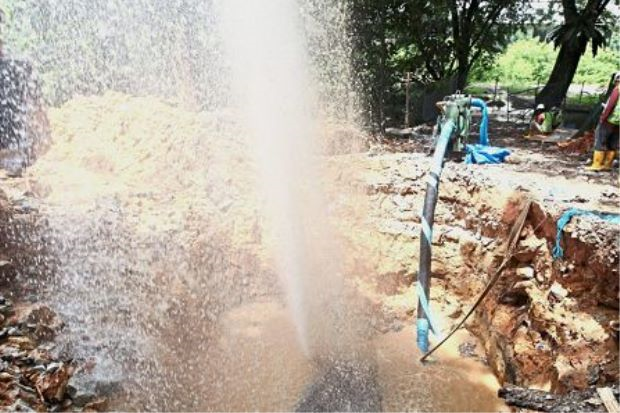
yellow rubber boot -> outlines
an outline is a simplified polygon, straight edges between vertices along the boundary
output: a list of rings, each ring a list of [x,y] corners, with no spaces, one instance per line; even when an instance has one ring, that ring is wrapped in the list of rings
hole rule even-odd
[[[613,167],[613,163],[615,159],[616,155],[616,151],[612,150],[611,151],[607,151],[605,154],[605,158],[604,163],[603,170],[611,170]]]
[[[597,151],[595,150],[593,154],[592,164],[590,166],[586,167],[587,170],[594,171],[600,171],[604,170],[604,164],[606,157],[606,152],[604,151]]]

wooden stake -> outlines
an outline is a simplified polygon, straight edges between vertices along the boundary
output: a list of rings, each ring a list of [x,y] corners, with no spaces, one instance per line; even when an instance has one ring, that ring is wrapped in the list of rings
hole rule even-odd
[[[405,111],[405,128],[409,128],[410,126],[410,91],[412,79],[412,72],[407,72],[405,73],[405,77],[403,80],[405,83],[406,94]]]

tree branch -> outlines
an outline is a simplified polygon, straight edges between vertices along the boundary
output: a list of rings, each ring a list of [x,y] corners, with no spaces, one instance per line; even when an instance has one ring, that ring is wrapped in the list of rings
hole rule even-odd
[[[448,6],[450,9],[451,15],[451,19],[453,34],[453,38],[456,44],[460,38],[459,15],[456,0],[448,0]]]
[[[598,2],[599,3],[596,12],[597,16],[603,13],[603,12],[606,8],[610,2],[610,0],[603,0]]]
[[[475,13],[477,13],[479,9],[479,0],[472,0],[472,2],[467,13],[466,22],[469,24],[473,19],[475,15]]]
[[[480,30],[470,43],[469,46],[470,48],[474,48],[490,28],[499,16],[501,12],[507,5],[512,2],[509,0],[505,0],[500,2],[496,3],[494,9],[492,9]]]

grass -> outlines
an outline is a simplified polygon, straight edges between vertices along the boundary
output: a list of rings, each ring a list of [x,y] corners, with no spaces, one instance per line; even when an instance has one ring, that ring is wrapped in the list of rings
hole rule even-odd
[[[468,85],[465,89],[465,92],[474,95],[488,95],[493,94],[493,92],[496,84],[482,83],[476,83]],[[509,84],[499,83],[497,87],[497,91],[498,95],[505,94],[506,91],[521,91],[529,89],[532,89],[531,94],[534,95],[533,90],[537,85],[518,83],[513,83]],[[544,85],[540,85],[541,88]]]
[[[600,97],[597,95],[584,94],[581,98],[579,95],[568,95],[566,104],[570,105],[575,105],[594,106],[600,102]]]

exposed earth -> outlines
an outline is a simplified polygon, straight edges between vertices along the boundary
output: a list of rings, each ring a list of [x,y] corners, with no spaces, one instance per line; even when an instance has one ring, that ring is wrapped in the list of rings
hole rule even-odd
[[[445,410],[508,410],[495,395],[500,385],[510,384],[562,393],[618,383],[619,226],[592,216],[573,217],[561,236],[564,258],[553,260],[558,218],[570,208],[619,213],[618,172],[588,174],[582,167],[585,156],[522,138],[522,126],[493,120],[489,131],[492,144],[511,149],[507,164],[480,166],[447,161],[442,178],[434,232],[431,300],[446,332],[467,311],[503,257],[505,239],[526,196],[534,200],[513,261],[473,319],[436,358],[433,367],[420,366],[412,330],[415,312],[421,212],[432,140],[430,127],[419,127],[411,139],[370,140],[351,128],[331,129],[322,136],[326,152],[321,158],[329,215],[342,249],[343,288],[333,287],[332,298],[346,296],[346,310],[356,314],[321,316],[345,337],[336,357],[308,363],[298,347],[282,349],[294,367],[277,367],[296,373],[285,385],[289,394],[274,386],[273,397],[257,398],[256,387],[282,379],[264,375],[250,380],[239,396],[231,397],[222,370],[236,379],[247,361],[259,364],[271,353],[229,354],[228,348],[250,348],[257,336],[282,348],[294,341],[295,332],[280,308],[285,300],[275,271],[273,242],[265,232],[254,167],[231,113],[196,113],[156,99],[109,93],[103,96],[77,98],[50,112],[53,146],[20,177],[1,176],[0,275],[0,322],[0,407],[7,409],[98,409],[219,410],[252,408],[252,400],[263,409]],[[453,395],[454,403],[426,400],[409,404],[385,389],[413,380],[425,370],[445,388],[425,388],[438,399],[459,380],[462,393]],[[343,383],[358,404],[335,405],[320,387],[334,388],[333,382]],[[350,140],[364,141],[364,150],[351,150]],[[411,376],[398,376],[399,369],[411,369]],[[476,374],[481,382],[462,385]],[[479,400],[467,400],[473,392],[482,394]]]

